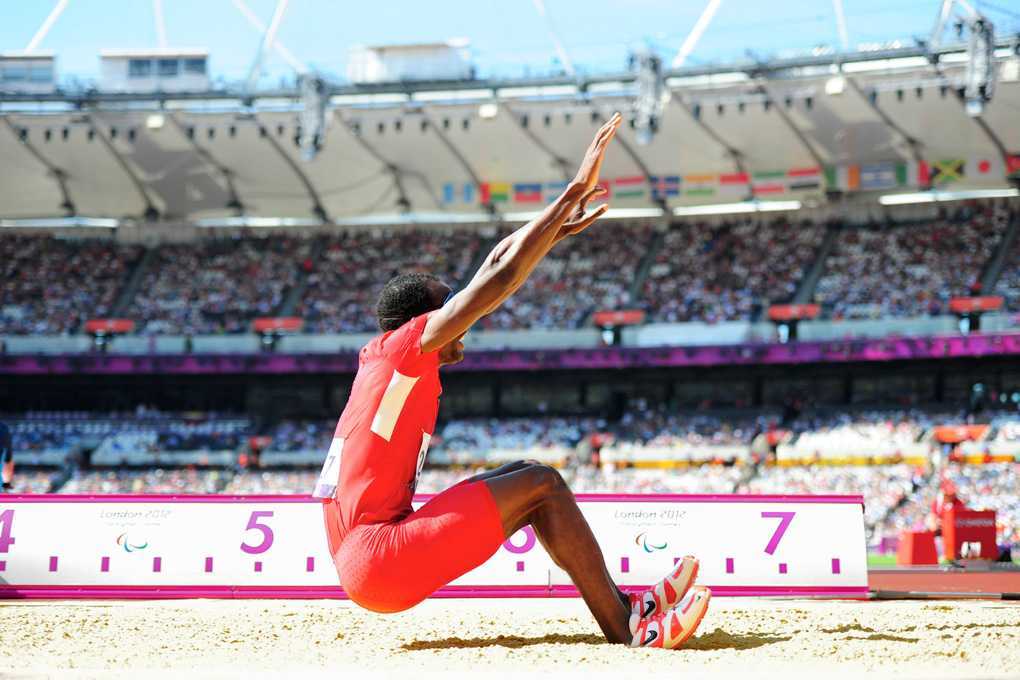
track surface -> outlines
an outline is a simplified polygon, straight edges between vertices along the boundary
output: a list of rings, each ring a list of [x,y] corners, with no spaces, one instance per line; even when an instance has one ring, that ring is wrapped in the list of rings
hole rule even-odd
[[[633,649],[607,644],[580,600],[430,600],[404,614],[382,616],[363,611],[346,601],[0,602],[0,677],[303,677],[392,677],[408,680],[466,674],[476,677],[737,677],[813,678],[820,676],[923,678],[979,678],[1020,677],[1020,604],[1000,602],[888,602],[716,599],[698,634],[679,652]]]
[[[1020,593],[1020,570],[1008,570],[984,571],[948,570],[934,567],[903,569],[869,570],[869,586],[874,590],[899,591],[915,591],[951,593]]]

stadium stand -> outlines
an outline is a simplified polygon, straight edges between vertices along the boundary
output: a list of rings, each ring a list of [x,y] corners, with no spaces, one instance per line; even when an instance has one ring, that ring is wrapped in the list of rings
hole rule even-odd
[[[204,334],[249,332],[251,319],[258,316],[272,316],[278,311],[286,295],[298,283],[300,266],[307,260],[311,243],[306,239],[275,236],[271,238],[212,239],[194,243],[161,245],[156,252],[156,260],[145,274],[128,310],[128,316],[138,322],[138,330],[148,334]]]
[[[579,328],[593,312],[604,309],[626,309],[632,306],[631,289],[638,271],[652,241],[652,229],[650,225],[628,224],[600,224],[587,231],[584,239],[569,239],[558,244],[538,266],[523,286],[500,308],[480,322],[480,329],[565,328]]]
[[[1010,213],[1006,204],[988,204],[969,206],[950,219],[901,225],[881,225],[841,230],[836,246],[825,262],[825,273],[818,284],[815,294],[832,318],[870,318],[938,315],[948,313],[949,299],[981,291],[979,276],[1008,226]]]
[[[769,221],[749,220],[713,225],[698,223],[675,226],[666,236],[655,258],[643,287],[642,301],[652,319],[665,322],[748,320],[767,305],[789,301],[796,291],[797,285],[817,254],[825,233],[824,225],[801,223],[781,219]]]
[[[377,330],[375,319],[375,305],[379,292],[385,283],[396,274],[418,271],[434,274],[455,288],[469,274],[468,269],[476,257],[483,239],[479,232],[468,230],[372,229],[318,238],[314,247],[320,254],[311,266],[307,279],[307,286],[297,307],[297,315],[305,318],[305,331],[316,333],[373,332]]]
[[[0,332],[18,335],[41,334],[63,335],[78,332],[85,319],[108,316],[129,274],[144,250],[138,246],[119,246],[109,240],[68,240],[45,236],[5,235],[0,241]]]
[[[1020,237],[1015,237],[1005,259],[1003,268],[998,281],[996,291],[1004,297],[1006,309],[1013,312],[1020,312]]]
[[[228,472],[216,469],[202,470],[191,468],[169,469],[157,468],[145,470],[109,469],[75,473],[68,482],[59,489],[58,493],[71,494],[134,494],[141,493],[164,494],[208,494],[220,492],[224,481],[230,477]]]

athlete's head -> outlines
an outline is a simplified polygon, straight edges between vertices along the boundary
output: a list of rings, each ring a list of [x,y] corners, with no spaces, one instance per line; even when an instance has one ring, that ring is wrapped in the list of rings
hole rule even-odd
[[[418,272],[397,275],[385,285],[378,299],[376,310],[379,328],[384,332],[396,330],[413,318],[442,307],[452,292],[452,288],[433,275]],[[463,344],[459,337],[439,350],[440,364],[457,363],[463,359]]]

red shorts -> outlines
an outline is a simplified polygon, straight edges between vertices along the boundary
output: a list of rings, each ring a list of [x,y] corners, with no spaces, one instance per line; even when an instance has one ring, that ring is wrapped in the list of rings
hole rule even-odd
[[[325,520],[330,546],[343,588],[352,600],[366,609],[378,612],[397,612],[413,607],[441,587],[483,563],[494,554],[505,539],[498,507],[486,483],[479,481],[454,486],[434,497],[416,511],[396,522],[360,525],[354,528],[337,548],[338,528],[337,505],[331,501],[324,504]]]

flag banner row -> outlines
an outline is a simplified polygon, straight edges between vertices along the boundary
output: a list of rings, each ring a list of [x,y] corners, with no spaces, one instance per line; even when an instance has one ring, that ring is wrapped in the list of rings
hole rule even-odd
[[[804,191],[834,190],[847,192],[887,190],[901,188],[941,187],[961,182],[1000,180],[1012,173],[1020,172],[1020,153],[1005,157],[976,157],[910,161],[894,161],[799,167],[777,170],[723,173],[706,173],[663,175],[631,175],[603,179],[604,200],[631,200],[644,202],[686,198],[720,198],[738,200],[749,196],[760,197]],[[493,182],[479,183],[447,183],[443,185],[443,204],[493,204],[497,203],[546,204],[564,192],[568,182]]]

